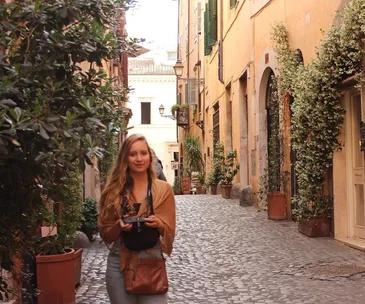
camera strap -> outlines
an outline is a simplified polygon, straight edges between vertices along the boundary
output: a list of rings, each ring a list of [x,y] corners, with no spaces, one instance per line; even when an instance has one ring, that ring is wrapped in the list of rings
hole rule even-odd
[[[147,197],[146,196],[147,204],[147,215],[149,210],[149,215],[154,215],[153,201],[152,192],[152,179],[148,174],[148,178]],[[122,218],[126,212],[127,209],[128,199],[126,195],[121,194],[121,200],[122,214]]]

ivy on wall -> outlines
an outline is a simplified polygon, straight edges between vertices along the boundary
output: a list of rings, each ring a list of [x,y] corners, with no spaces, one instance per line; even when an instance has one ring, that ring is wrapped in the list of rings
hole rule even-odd
[[[334,152],[341,147],[338,139],[344,120],[344,110],[341,100],[341,90],[340,83],[345,79],[361,72],[361,61],[363,53],[362,45],[365,35],[365,2],[361,0],[352,0],[342,13],[340,25],[332,27],[319,45],[315,58],[305,66],[298,64],[298,57],[295,51],[290,49],[288,33],[283,24],[274,25],[272,36],[278,57],[279,87],[282,95],[288,92],[295,98],[292,106],[291,137],[296,156],[295,170],[298,183],[298,195],[295,199],[302,215],[317,215],[324,211],[317,202],[322,201],[324,196],[322,190],[327,169],[331,165]]]

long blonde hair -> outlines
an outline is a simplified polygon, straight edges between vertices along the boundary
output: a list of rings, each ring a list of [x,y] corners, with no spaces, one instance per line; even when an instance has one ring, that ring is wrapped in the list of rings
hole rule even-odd
[[[129,172],[128,161],[129,153],[132,145],[138,141],[145,141],[150,157],[150,164],[147,172],[152,179],[156,179],[152,162],[153,159],[150,147],[145,137],[140,134],[132,134],[123,142],[118,154],[117,159],[114,164],[108,175],[106,186],[101,195],[99,203],[99,218],[102,222],[110,218],[110,207],[116,215],[120,216],[121,208],[120,203],[121,199],[121,195],[125,195],[130,196],[134,185],[134,181]]]

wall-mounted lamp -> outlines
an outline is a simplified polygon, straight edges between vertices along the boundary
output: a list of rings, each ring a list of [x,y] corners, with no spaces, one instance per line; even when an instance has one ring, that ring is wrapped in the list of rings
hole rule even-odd
[[[165,109],[163,105],[161,104],[159,108],[159,112],[161,117],[164,117],[169,118],[173,120],[174,120],[177,118],[173,115],[164,115],[164,111]]]
[[[198,83],[197,84],[204,86],[205,82],[206,81],[202,78],[183,78],[181,77],[183,73],[184,67],[184,66],[181,60],[179,59],[178,59],[173,67],[176,77],[180,80],[186,80],[184,81],[194,80]]]

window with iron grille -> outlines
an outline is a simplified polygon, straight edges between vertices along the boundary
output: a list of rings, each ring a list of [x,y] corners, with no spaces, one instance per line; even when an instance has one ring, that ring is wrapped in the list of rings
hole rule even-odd
[[[151,124],[151,103],[149,102],[141,102],[141,124]]]

